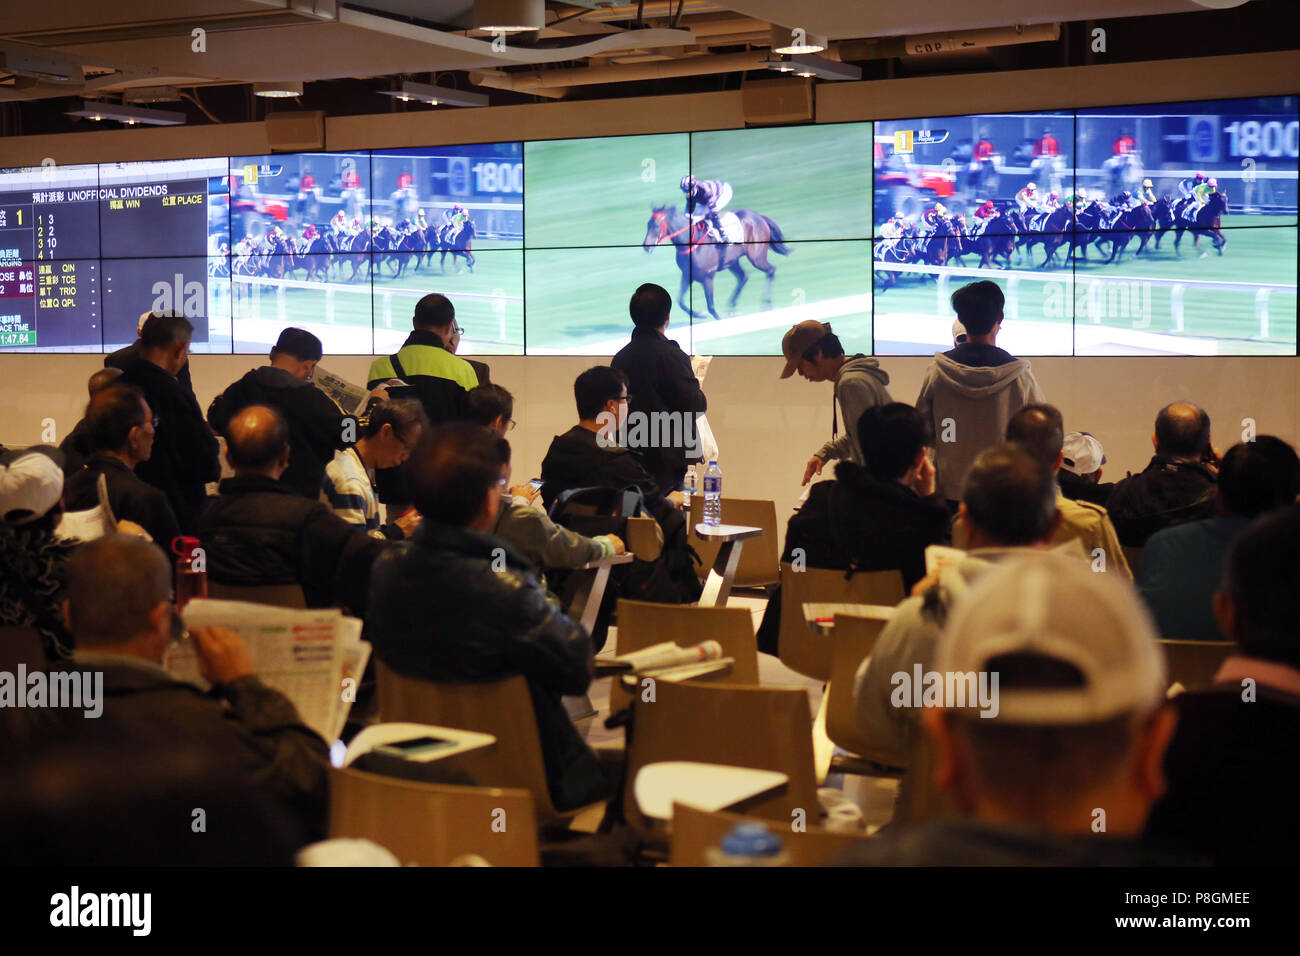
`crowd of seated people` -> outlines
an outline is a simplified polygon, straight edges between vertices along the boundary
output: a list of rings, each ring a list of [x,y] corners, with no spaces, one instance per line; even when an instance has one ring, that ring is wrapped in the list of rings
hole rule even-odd
[[[87,814],[119,830],[128,803],[155,785],[174,799],[205,786],[224,807],[222,840],[189,846],[178,833],[177,861],[289,863],[295,850],[328,834],[329,747],[287,696],[260,680],[249,645],[233,630],[186,626],[174,594],[175,542],[197,538],[210,582],[224,587],[297,586],[307,608],[339,608],[362,621],[377,662],[402,677],[439,684],[525,678],[550,800],[560,812],[608,801],[603,830],[619,826],[625,768],[619,749],[591,748],[562,699],[589,692],[611,608],[591,634],[567,610],[560,576],[630,551],[626,510],[579,517],[571,502],[636,503],[663,548],[614,570],[609,595],[690,604],[701,593],[679,481],[682,456],[646,455],[624,443],[629,406],[695,415],[707,404],[670,339],[664,297],[643,286],[633,297],[634,345],[617,364],[587,368],[572,385],[578,423],[550,441],[535,480],[511,486],[515,397],[453,355],[461,334],[448,300],[422,298],[403,350],[374,364],[365,411],[342,410],[312,383],[322,344],[311,332],[285,328],[266,364],[221,391],[204,417],[188,376],[191,323],[175,313],[147,313],[137,342],[91,379],[84,416],[63,446],[0,449],[0,639],[30,667],[103,681],[102,714],[92,721],[61,710],[0,713],[0,746],[24,746],[21,781],[0,800],[0,859],[18,863],[44,841],[57,861],[166,863],[166,821],[150,820],[135,848],[111,833],[86,844]],[[1003,305],[995,285],[975,283],[952,296],[969,338],[935,360],[915,406],[836,387],[837,407],[860,409],[838,463],[788,519],[783,560],[853,573],[898,570],[907,590],[853,679],[851,712],[875,759],[902,773],[894,824],[835,861],[847,865],[1123,865],[1267,863],[1300,841],[1288,800],[1298,781],[1288,753],[1300,729],[1300,504],[1300,458],[1284,439],[1261,435],[1218,454],[1211,443],[1209,414],[1185,400],[1157,412],[1152,460],[1142,471],[1102,485],[1102,443],[1046,403],[1027,363],[995,346]],[[964,702],[899,695],[899,675],[933,673],[997,676],[994,714]],[[1171,680],[1161,639],[1217,643],[1224,660],[1209,684],[1166,698]],[[824,329],[806,329],[793,363],[850,359]],[[176,641],[191,644],[208,690],[181,681],[163,666]],[[96,537],[64,526],[106,501],[118,530]],[[781,596],[771,592],[755,644],[775,655]],[[911,818],[905,810],[925,788],[941,792],[942,819]],[[954,415],[962,446],[945,449],[944,428]],[[139,768],[115,781],[105,755]],[[102,805],[86,804],[85,788],[104,788]],[[218,482],[220,445],[232,475]],[[404,394],[403,372],[422,386]]]

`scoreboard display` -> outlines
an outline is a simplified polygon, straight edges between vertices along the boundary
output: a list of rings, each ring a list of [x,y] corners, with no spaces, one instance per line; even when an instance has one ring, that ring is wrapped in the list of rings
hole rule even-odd
[[[97,165],[59,167],[45,166],[0,174],[0,348],[47,347],[66,348],[99,344],[101,307],[99,281],[100,238]]]
[[[0,349],[105,349],[134,340],[138,315],[154,306],[163,283],[169,286],[181,273],[190,287],[197,279],[206,289],[207,265],[195,267],[189,257],[205,257],[228,238],[228,214],[224,183],[228,163],[223,159],[61,166],[52,165],[0,171]],[[209,340],[205,309],[196,309],[192,319],[197,344]],[[185,257],[185,266],[177,268],[176,257]]]

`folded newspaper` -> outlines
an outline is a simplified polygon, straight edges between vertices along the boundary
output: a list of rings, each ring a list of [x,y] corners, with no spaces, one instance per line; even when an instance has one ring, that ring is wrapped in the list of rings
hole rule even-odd
[[[266,684],[284,693],[295,705],[303,721],[329,743],[339,739],[371,651],[370,644],[361,640],[362,620],[343,615],[338,609],[300,610],[244,602],[200,598],[188,601],[183,615],[187,628],[222,626],[239,634],[250,646],[257,676]],[[194,647],[189,641],[173,644],[164,665],[176,676],[206,690],[209,685],[202,679]]]
[[[370,400],[370,391],[322,368],[318,365],[315,370],[312,379],[313,384],[338,405],[343,412],[355,415],[361,415]],[[391,379],[381,384],[387,387],[407,387],[407,383],[399,379]]]
[[[711,640],[692,647],[682,648],[674,642],[665,642],[633,652],[611,658],[612,663],[623,666],[626,671],[644,675],[672,677],[683,677],[711,672],[733,660],[729,658],[723,658],[721,644]],[[690,673],[680,673],[685,669]]]

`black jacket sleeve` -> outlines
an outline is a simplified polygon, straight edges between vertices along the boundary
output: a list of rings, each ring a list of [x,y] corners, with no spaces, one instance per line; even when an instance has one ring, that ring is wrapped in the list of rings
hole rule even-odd
[[[661,395],[667,409],[672,411],[702,413],[707,411],[707,399],[692,369],[690,359],[675,341],[670,350],[665,350],[659,377]]]

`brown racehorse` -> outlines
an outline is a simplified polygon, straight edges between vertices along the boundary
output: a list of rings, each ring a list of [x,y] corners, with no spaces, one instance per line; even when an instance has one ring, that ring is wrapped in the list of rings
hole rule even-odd
[[[714,277],[720,269],[728,269],[737,277],[737,285],[728,302],[729,311],[734,312],[738,299],[748,278],[739,260],[747,257],[752,265],[767,275],[761,302],[766,307],[771,305],[772,286],[776,270],[768,261],[769,250],[785,256],[790,253],[779,226],[772,219],[747,209],[734,210],[744,229],[743,242],[722,244],[709,241],[704,222],[692,223],[682,211],[673,206],[655,206],[648,222],[643,247],[647,253],[667,239],[674,244],[681,280],[678,302],[681,308],[694,318],[704,317],[690,308],[688,294],[692,280],[703,285],[708,313],[715,319],[719,318],[714,303]]]

